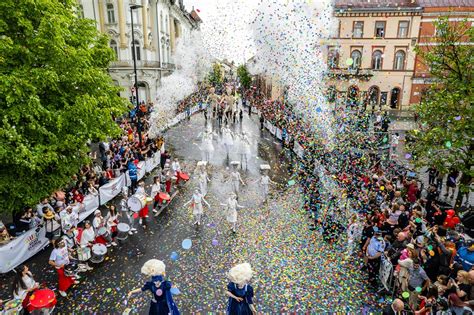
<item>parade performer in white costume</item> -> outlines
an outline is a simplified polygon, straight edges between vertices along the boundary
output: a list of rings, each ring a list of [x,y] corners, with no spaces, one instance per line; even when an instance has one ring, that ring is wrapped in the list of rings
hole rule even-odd
[[[224,146],[226,153],[227,157],[229,157],[229,154],[230,150],[234,144],[234,140],[233,137],[232,132],[228,126],[226,124],[226,126],[222,128],[222,142]]]
[[[215,88],[213,87],[211,87],[209,91],[211,91],[210,92],[206,100],[209,109],[212,110],[212,117],[215,118],[217,114],[218,109],[218,105],[220,98],[215,92]]]
[[[261,178],[260,179],[260,183],[262,187],[263,197],[264,195],[264,201],[267,201],[268,196],[269,192],[269,185],[271,184],[275,184],[275,182],[271,181],[266,171],[265,170]]]
[[[239,205],[236,198],[237,196],[236,194],[232,192],[229,197],[226,203],[221,203],[221,205],[226,207],[225,212],[227,221],[231,224],[231,228],[233,233],[236,233],[236,227],[238,214],[237,213],[237,208],[244,208],[243,206]]]
[[[212,126],[208,124],[207,129],[207,130],[201,133],[201,146],[200,148],[204,155],[204,160],[206,161],[210,161],[210,157],[211,155],[214,151],[213,138],[214,134],[212,130]]]
[[[202,166],[200,172],[198,176],[199,185],[201,194],[204,196],[206,196],[208,191],[208,182],[210,182],[205,166]]]
[[[192,202],[193,214],[195,222],[194,221],[193,225],[198,225],[198,227],[201,223],[201,218],[203,213],[203,209],[202,202],[206,204],[209,209],[210,207],[209,203],[205,200],[203,195],[200,193],[199,189],[196,189],[191,199],[182,206],[186,206]]]
[[[246,169],[248,168],[248,160],[250,159],[251,153],[251,145],[250,140],[247,133],[243,132],[240,138],[240,147],[239,145],[241,159],[242,167],[243,165],[244,160],[245,161]]]
[[[230,178],[232,186],[233,192],[238,195],[240,191],[240,184],[245,185],[245,182],[243,181],[241,176],[237,169],[233,169],[235,170],[231,172],[231,178]]]

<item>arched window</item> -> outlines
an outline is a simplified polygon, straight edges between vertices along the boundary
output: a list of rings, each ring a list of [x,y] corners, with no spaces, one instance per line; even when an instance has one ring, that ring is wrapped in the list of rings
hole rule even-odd
[[[118,59],[118,46],[116,41],[115,40],[111,40],[110,43],[110,48],[114,51],[116,59]]]
[[[394,70],[404,70],[405,66],[405,52],[401,50],[400,50],[396,52],[394,62]]]
[[[373,52],[372,59],[372,69],[377,70],[381,70],[382,68],[383,59],[382,55],[383,55],[381,51],[379,50],[377,50]]]
[[[368,92],[368,96],[369,104],[373,106],[372,107],[379,104],[379,97],[380,91],[378,87],[376,86],[374,86],[370,88]]]
[[[401,94],[399,88],[393,88],[391,91],[390,103],[390,107],[393,109],[397,109],[399,104],[400,94]]]
[[[339,61],[339,53],[334,49],[330,49],[328,54],[328,58],[327,63],[328,61],[328,66],[330,69],[334,69],[338,67]]]
[[[356,69],[360,68],[361,64],[361,60],[362,56],[361,52],[359,50],[355,50],[351,52],[351,57],[353,61],[353,63],[351,67],[354,69]]]
[[[115,16],[114,5],[110,3],[109,2],[106,6],[107,10],[108,23],[112,24],[115,23]]]
[[[135,40],[132,44],[131,51],[132,49],[132,58],[135,58],[136,55],[136,60],[139,61],[141,60],[141,56],[140,52],[141,52],[140,48],[140,44],[138,40]]]

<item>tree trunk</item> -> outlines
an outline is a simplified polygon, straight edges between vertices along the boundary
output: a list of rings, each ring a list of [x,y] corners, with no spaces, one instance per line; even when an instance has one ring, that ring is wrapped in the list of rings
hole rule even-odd
[[[455,203],[454,207],[456,210],[460,208],[461,208],[464,194],[462,191],[468,189],[467,198],[469,198],[469,187],[471,180],[472,179],[470,175],[462,173],[457,194]]]

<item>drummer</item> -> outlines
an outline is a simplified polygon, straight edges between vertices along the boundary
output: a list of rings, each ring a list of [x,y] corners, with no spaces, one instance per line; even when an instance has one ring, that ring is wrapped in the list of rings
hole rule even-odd
[[[171,169],[173,173],[173,176],[176,177],[176,186],[177,184],[178,186],[180,179],[179,173],[181,173],[181,169],[180,164],[177,158],[175,158],[171,165]]]
[[[149,213],[148,204],[144,204],[146,205],[140,210],[138,214],[139,216],[139,224],[143,226],[144,229],[146,229],[146,218],[150,217],[149,216]],[[140,195],[147,197],[147,195],[145,191],[145,185],[144,181],[140,181],[138,184],[138,187],[135,194]]]
[[[128,199],[127,195],[122,192],[123,197],[120,202],[120,210],[121,210],[119,215],[120,219],[118,220],[121,222],[125,222],[125,224],[127,220],[130,227],[129,235],[133,235],[133,234],[138,232],[136,228],[135,227],[134,228],[135,224],[134,212],[130,210],[127,203]]]
[[[108,247],[112,246],[117,246],[117,243],[113,242],[109,232],[103,235],[99,235],[99,230],[102,228],[108,229],[106,227],[106,221],[102,216],[100,210],[96,209],[94,213],[93,226],[95,230],[96,234],[96,236],[95,243],[104,244]]]
[[[62,239],[55,243],[55,248],[52,252],[49,259],[49,264],[55,268],[58,274],[58,284],[59,294],[64,297],[68,296],[67,295],[66,291],[74,284],[80,283],[73,277],[68,276],[65,274],[64,267],[70,263],[69,252],[66,242]]]
[[[153,211],[154,213],[158,213],[158,210],[156,210],[157,206],[161,203],[161,201],[159,197],[159,193],[163,191],[162,188],[159,175],[154,177],[154,182],[151,188],[151,192],[150,196],[154,201],[153,207]]]
[[[117,229],[118,221],[118,216],[115,205],[110,205],[109,207],[109,211],[107,214],[105,219],[107,223],[106,223],[109,233],[111,233],[112,238],[114,241],[118,233]]]
[[[32,274],[29,269],[26,265],[20,265],[17,269],[15,279],[13,285],[13,295],[14,299],[22,301],[22,306],[26,313],[29,313],[34,310],[29,306],[30,295],[39,288],[39,283],[35,281]]]

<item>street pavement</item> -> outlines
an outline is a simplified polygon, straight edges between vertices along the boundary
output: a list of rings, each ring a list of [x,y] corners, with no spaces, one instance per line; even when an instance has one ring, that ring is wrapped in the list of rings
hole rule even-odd
[[[120,314],[127,312],[134,314],[147,314],[150,297],[145,292],[127,300],[127,292],[142,285],[146,279],[139,273],[143,263],[152,258],[163,260],[167,266],[167,276],[182,293],[174,298],[182,314],[217,312],[224,312],[227,301],[225,290],[227,282],[226,273],[235,264],[248,261],[254,269],[254,277],[251,283],[254,287],[257,311],[267,313],[295,312],[302,313],[341,312],[360,313],[377,307],[374,294],[367,292],[367,284],[360,272],[361,262],[357,259],[346,259],[344,251],[345,238],[341,236],[339,244],[333,245],[324,242],[317,231],[313,232],[308,229],[309,221],[307,214],[301,208],[302,198],[296,186],[288,186],[296,162],[267,131],[259,131],[258,117],[245,115],[243,122],[230,126],[236,132],[246,131],[250,136],[252,157],[247,169],[240,170],[245,183],[239,196],[239,204],[246,208],[239,210],[239,221],[236,234],[232,233],[220,203],[224,203],[231,191],[229,161],[239,159],[233,152],[228,160],[216,136],[214,143],[216,150],[212,156],[208,174],[211,179],[207,199],[211,206],[204,208],[203,224],[199,227],[192,225],[192,212],[190,208],[181,206],[190,199],[198,181],[193,177],[197,161],[201,159],[199,132],[205,130],[205,121],[201,113],[167,131],[165,135],[167,151],[180,160],[183,169],[191,175],[191,180],[185,184],[168,208],[156,218],[150,218],[147,230],[139,228],[139,232],[117,247],[110,248],[105,261],[95,266],[93,271],[82,274],[81,283],[70,290],[67,298],[58,297],[57,311],[62,314]],[[27,261],[38,282],[45,282],[50,287],[56,288],[56,273],[47,263],[51,247]],[[270,200],[265,205],[259,185],[260,164],[271,165],[270,177],[276,184],[272,187]],[[13,274],[0,278],[1,299],[9,296]],[[181,244],[184,239],[192,239],[192,247],[188,250],[183,249]],[[151,184],[154,173],[147,177],[147,185]],[[177,259],[172,260],[170,256],[175,251]]]

